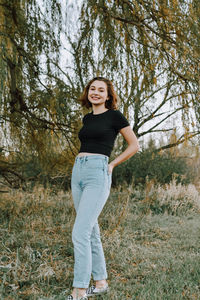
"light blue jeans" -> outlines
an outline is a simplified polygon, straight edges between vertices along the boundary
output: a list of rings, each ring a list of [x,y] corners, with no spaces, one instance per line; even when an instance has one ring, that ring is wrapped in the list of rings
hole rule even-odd
[[[90,156],[76,157],[75,163],[73,167],[71,184],[73,200],[76,212],[76,217],[72,233],[72,239],[74,247],[74,257],[75,261],[74,266],[74,274],[73,287],[82,288],[88,288],[92,273],[94,280],[99,280],[106,279],[107,275],[105,259],[100,236],[100,232],[98,222],[98,218],[104,206],[109,195],[111,183],[111,174],[108,173],[108,157],[103,155],[88,155]]]

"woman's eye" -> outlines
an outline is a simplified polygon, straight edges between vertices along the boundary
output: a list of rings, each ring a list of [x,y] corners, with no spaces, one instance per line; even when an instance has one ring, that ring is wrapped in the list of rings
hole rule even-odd
[[[93,88],[90,88],[90,91],[95,91],[97,89]],[[104,90],[99,90],[99,92],[104,92]]]

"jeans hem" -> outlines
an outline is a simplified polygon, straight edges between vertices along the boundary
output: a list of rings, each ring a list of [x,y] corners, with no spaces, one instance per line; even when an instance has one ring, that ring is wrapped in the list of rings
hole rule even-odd
[[[74,283],[73,281],[73,287],[76,288],[86,288],[87,289],[89,285],[89,282],[87,285],[87,283],[75,281]]]
[[[100,276],[101,275],[97,276],[93,276],[94,281],[101,280],[106,280],[108,278],[107,274],[102,275]]]

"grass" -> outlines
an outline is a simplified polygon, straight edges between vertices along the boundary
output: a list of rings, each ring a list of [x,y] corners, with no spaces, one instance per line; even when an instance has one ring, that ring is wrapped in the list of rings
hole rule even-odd
[[[144,190],[135,190],[131,187],[113,189],[109,198],[99,219],[102,235],[102,240],[107,263],[111,293],[102,299],[132,299],[150,300],[163,299],[200,299],[200,226],[199,195],[194,186],[185,187],[177,186],[173,183],[165,187],[156,187],[149,182]],[[73,246],[71,240],[71,232],[75,216],[73,205],[70,192],[65,193],[61,191],[56,193],[49,189],[38,187],[32,192],[12,191],[8,194],[1,195],[0,208],[0,299],[37,299],[44,300],[51,299],[64,300],[71,288],[73,277]]]

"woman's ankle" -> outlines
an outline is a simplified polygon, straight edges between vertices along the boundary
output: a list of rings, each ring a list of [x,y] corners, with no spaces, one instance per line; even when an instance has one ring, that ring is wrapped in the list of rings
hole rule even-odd
[[[107,282],[104,278],[104,280],[98,280],[94,281],[96,282],[95,286],[97,287],[95,288],[101,288],[106,287],[104,286],[108,283]]]
[[[86,292],[86,289],[84,288],[74,288],[72,292],[72,294],[73,298],[77,299],[78,298],[85,296]]]

